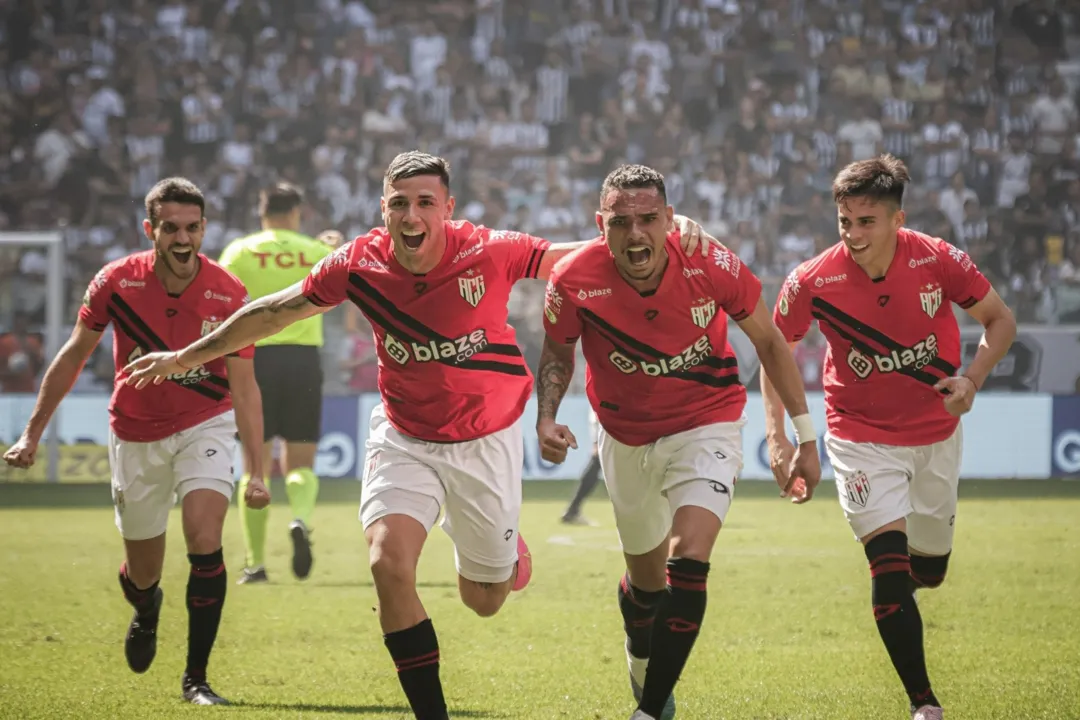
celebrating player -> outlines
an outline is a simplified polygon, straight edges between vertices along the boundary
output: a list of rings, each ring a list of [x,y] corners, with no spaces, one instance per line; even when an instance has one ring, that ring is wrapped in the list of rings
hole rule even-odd
[[[1016,333],[1013,315],[967,255],[947,242],[904,228],[903,194],[910,177],[902,162],[888,155],[848,165],[833,183],[841,242],[793,270],[780,292],[773,318],[793,347],[816,319],[828,344],[823,373],[828,431],[824,444],[836,475],[840,502],[852,530],[863,545],[870,566],[873,609],[878,631],[910,700],[913,719],[934,720],[942,717],[941,705],[928,680],[923,644],[923,626],[912,588],[933,588],[943,583],[952,547],[963,439],[959,417],[971,409],[977,392],[997,362],[1006,354]],[[784,410],[778,403],[770,369],[764,367],[761,378],[771,462],[779,483],[791,482],[787,459],[792,449],[784,433]],[[971,365],[959,376],[960,332],[950,303],[956,303],[984,326],[985,333]]]
[[[428,533],[444,507],[442,526],[454,541],[460,595],[465,605],[483,617],[497,613],[510,591],[524,589],[531,575],[531,557],[518,532],[524,447],[519,421],[531,391],[531,376],[506,319],[512,283],[525,278],[546,278],[555,262],[578,245],[551,247],[546,240],[514,232],[495,231],[451,219],[454,207],[447,161],[424,153],[407,151],[393,159],[386,172],[381,207],[385,225],[343,246],[319,263],[303,283],[253,302],[210,335],[180,351],[144,357],[131,364],[131,382],[139,387],[173,373],[180,364],[203,363],[280,331],[292,323],[326,311],[348,299],[359,307],[373,327],[379,355],[379,386],[383,402],[373,410],[369,426],[360,515],[365,531],[385,641],[414,714],[421,720],[443,720],[447,712],[439,675],[439,650],[435,631],[416,592],[415,568]],[[697,247],[699,227],[684,224],[683,237],[691,253]]]
[[[311,571],[312,558],[309,534],[320,481],[313,468],[321,427],[323,378],[319,350],[323,343],[323,318],[318,315],[293,323],[280,332],[256,343],[254,366],[263,401],[264,435],[264,468],[271,468],[274,438],[280,437],[285,445],[281,461],[292,518],[288,531],[293,545],[292,569],[297,578],[305,579]],[[223,252],[219,263],[243,281],[253,300],[280,291],[303,280],[316,263],[331,252],[331,245],[299,233],[303,197],[299,189],[284,181],[260,193],[261,232],[233,241]],[[239,584],[266,582],[265,545],[269,508],[240,508],[246,548],[246,566]],[[241,489],[245,488],[251,476],[246,472],[241,479]]]
[[[205,226],[203,195],[195,185],[183,178],[169,178],[156,184],[145,198],[147,217],[142,226],[154,248],[107,264],[89,285],[72,335],[46,371],[33,413],[19,441],[3,455],[7,464],[26,469],[34,463],[39,441],[54,412],[75,381],[110,321],[113,325],[116,373],[110,411],[109,453],[116,524],[125,542],[126,560],[118,573],[123,595],[136,610],[125,639],[125,655],[132,671],[143,674],[155,658],[163,593],[159,585],[164,560],[165,534],[170,510],[179,497],[190,568],[186,595],[189,621],[187,664],[182,681],[183,699],[197,705],[227,704],[206,682],[206,667],[218,630],[226,594],[227,576],[222,550],[222,528],[234,487],[233,460],[237,428],[252,476],[245,495],[249,505],[265,506],[271,498],[261,479],[262,410],[249,347],[237,347],[226,359],[178,365],[153,393],[140,393],[126,384],[125,364],[145,353],[183,347],[214,329],[245,303],[246,289],[236,278],[199,253]]]
[[[791,353],[762,302],[760,281],[729,250],[717,245],[706,258],[686,254],[665,232],[672,217],[662,174],[642,165],[618,167],[604,182],[596,220],[602,235],[557,264],[549,281],[544,312],[546,335],[538,372],[538,434],[544,459],[558,463],[577,442],[567,427],[556,423],[557,410],[572,378],[576,343],[581,338],[587,366],[587,394],[599,421],[598,451],[627,567],[617,593],[624,621],[631,687],[639,705],[631,720],[674,717],[673,691],[694,644],[705,613],[709,559],[730,504],[742,462],[742,433],[746,392],[739,380],[736,359],[727,339],[727,316],[733,318],[754,344],[763,365],[776,377],[779,393],[795,420],[802,444],[792,459],[792,472],[804,478],[809,494],[821,473],[800,373]]]

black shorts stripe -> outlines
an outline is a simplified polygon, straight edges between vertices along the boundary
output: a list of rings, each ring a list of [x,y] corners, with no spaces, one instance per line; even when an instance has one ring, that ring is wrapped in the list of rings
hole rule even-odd
[[[830,316],[836,321],[847,326],[867,339],[880,345],[886,352],[893,351],[901,352],[909,349],[904,345],[876,329],[839,309],[821,298],[815,297],[812,301],[812,307],[821,313]],[[954,375],[958,371],[956,367],[939,357],[935,357],[929,364],[948,376]]]
[[[533,279],[537,278],[538,274],[543,258],[546,254],[546,250],[540,249],[534,249],[531,254],[529,261],[526,267],[525,276],[526,278]]]
[[[582,318],[614,346],[616,350],[635,362],[663,359],[667,356],[654,348],[631,337],[590,311],[581,309]],[[667,377],[696,382],[715,387],[729,387],[740,383],[738,372],[722,375],[715,375],[704,372],[696,372],[692,370],[680,370],[667,373]],[[717,358],[709,356],[702,362],[703,366],[713,369],[724,369],[737,368],[737,360],[733,358]],[[694,369],[701,369],[701,365]]]
[[[108,307],[108,311],[115,323],[126,328],[124,332],[146,352],[154,350],[166,352],[172,351],[168,346],[119,294],[113,292],[110,298],[112,305]],[[210,388],[204,387],[199,384],[184,384],[174,380],[179,385],[212,399],[219,400],[225,399],[226,395]],[[227,379],[209,372],[207,378],[200,382],[210,382],[228,391],[229,387]],[[140,340],[134,332],[134,326],[142,332],[145,339]],[[120,312],[126,316],[126,320],[122,318]]]
[[[834,319],[813,310],[811,314],[821,322],[829,326],[839,335],[848,341],[857,350],[870,358],[881,353],[866,342],[836,323]],[[923,370],[917,370],[913,368],[902,367],[895,371],[919,382],[933,386],[941,379]]]
[[[528,372],[527,368],[524,364],[518,365],[489,360],[468,359],[458,363],[449,358],[439,358],[436,362],[452,367],[468,370],[477,370],[495,372],[517,376],[527,376]],[[400,330],[381,313],[363,298],[356,293],[348,292],[349,299],[368,317],[370,322],[383,328],[385,332],[389,333],[400,339],[411,343],[424,344],[423,340]],[[521,357],[520,349],[514,355]],[[448,338],[442,342],[451,342]]]

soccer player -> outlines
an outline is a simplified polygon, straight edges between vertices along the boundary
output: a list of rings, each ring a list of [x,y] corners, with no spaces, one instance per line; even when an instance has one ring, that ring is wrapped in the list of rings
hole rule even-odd
[[[561,518],[562,523],[574,525],[591,525],[594,524],[581,514],[581,507],[600,481],[601,469],[597,444],[599,428],[599,422],[595,413],[590,411],[590,443],[591,451],[589,463],[580,477],[575,495]]]
[[[556,423],[557,410],[572,378],[576,343],[581,338],[587,369],[587,395],[600,423],[598,450],[627,567],[617,590],[624,622],[631,687],[638,706],[631,720],[671,719],[675,712],[673,690],[692,649],[704,617],[710,556],[731,502],[742,461],[742,431],[746,391],[740,383],[736,358],[726,336],[730,316],[751,339],[763,364],[777,380],[778,391],[794,420],[801,445],[792,458],[792,472],[806,479],[804,493],[811,494],[821,472],[799,368],[761,299],[761,281],[726,248],[713,245],[710,258],[686,254],[665,232],[674,211],[667,204],[663,175],[650,168],[631,164],[614,170],[604,181],[596,221],[602,235],[557,264],[549,281],[544,312],[546,336],[537,375],[538,412],[537,431],[544,459],[561,463],[577,441],[567,427]]]
[[[941,704],[930,684],[924,655],[923,626],[913,589],[938,587],[944,580],[952,547],[963,439],[960,417],[971,409],[975,396],[994,366],[1006,355],[1015,335],[1014,317],[968,255],[947,242],[904,228],[903,194],[910,177],[902,162],[888,155],[849,164],[832,183],[841,240],[836,245],[796,268],[782,286],[773,319],[793,347],[816,319],[828,345],[823,372],[828,430],[824,444],[835,473],[841,507],[870,564],[873,610],[878,632],[906,691],[915,720],[936,720],[942,717]],[[772,368],[762,368],[761,379],[771,462],[779,483],[789,482],[787,459],[792,449],[783,432],[784,410],[777,401]],[[960,333],[951,303],[958,304],[986,328],[972,363],[959,375]]]
[[[273,440],[280,437],[285,443],[281,461],[292,518],[288,531],[293,545],[292,571],[299,580],[309,576],[312,565],[310,536],[311,521],[319,489],[319,479],[313,469],[321,429],[323,376],[319,351],[323,343],[323,317],[317,315],[291,324],[280,332],[256,342],[254,366],[263,401],[264,435],[264,468],[272,466]],[[299,233],[304,198],[299,188],[283,181],[260,193],[259,210],[263,231],[234,241],[223,252],[219,263],[245,283],[252,300],[286,289],[305,278],[315,264],[333,250],[330,245]],[[240,508],[246,551],[246,565],[240,584],[266,582],[265,542],[270,509]],[[241,491],[245,489],[251,475],[245,473],[241,479]]]
[[[157,182],[145,198],[147,217],[142,228],[154,247],[107,264],[89,285],[72,335],[48,368],[31,417],[19,440],[3,455],[7,464],[26,469],[34,463],[40,439],[55,410],[73,385],[108,324],[113,323],[116,375],[110,407],[109,453],[116,524],[124,540],[126,559],[118,575],[123,594],[135,611],[125,639],[125,656],[135,673],[147,672],[157,652],[156,634],[163,596],[160,585],[169,512],[179,497],[190,570],[186,596],[189,621],[187,662],[182,681],[183,699],[197,705],[228,704],[207,684],[206,671],[226,596],[227,576],[222,550],[222,528],[234,487],[233,460],[237,429],[252,473],[245,499],[252,507],[266,506],[271,496],[262,481],[262,458],[257,449],[262,437],[261,399],[254,375],[251,346],[236,347],[226,359],[178,365],[154,392],[140,393],[126,384],[125,365],[142,354],[182,347],[210,332],[243,305],[247,291],[238,280],[199,252],[205,226],[203,195],[195,185],[180,177]]]
[[[578,245],[552,246],[545,240],[515,232],[496,231],[454,220],[448,163],[441,158],[413,151],[399,154],[386,169],[381,206],[385,225],[346,244],[319,263],[303,283],[250,303],[214,333],[180,351],[146,356],[129,365],[136,388],[175,372],[179,366],[207,362],[351,299],[371,322],[378,347],[382,404],[372,410],[360,508],[379,605],[380,622],[404,692],[418,720],[443,720],[448,714],[439,676],[439,648],[434,628],[417,594],[415,572],[421,549],[442,508],[442,526],[454,541],[460,595],[464,604],[483,617],[495,615],[511,591],[524,589],[531,576],[531,556],[518,531],[524,446],[519,421],[531,391],[532,379],[506,318],[511,285],[524,278],[546,278],[555,262]],[[681,223],[689,253],[696,248],[701,228]]]

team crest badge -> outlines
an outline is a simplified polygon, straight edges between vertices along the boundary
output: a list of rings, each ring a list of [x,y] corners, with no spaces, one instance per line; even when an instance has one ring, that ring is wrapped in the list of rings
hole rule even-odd
[[[472,307],[476,308],[484,295],[486,290],[484,279],[482,274],[475,274],[475,271],[470,269],[463,276],[459,276],[458,281],[460,294]]]
[[[691,306],[691,316],[695,325],[705,330],[716,315],[716,301],[705,298],[699,298],[696,305]]]
[[[935,284],[931,283],[920,288],[920,300],[922,309],[929,317],[933,318],[941,306],[943,299],[943,293],[941,287]]]
[[[223,321],[218,321],[213,317],[202,322],[201,332],[201,336],[205,336],[213,332],[217,328],[222,325]]]
[[[845,491],[849,501],[861,507],[866,507],[870,491],[869,481],[865,473],[861,471],[857,471],[845,480]]]

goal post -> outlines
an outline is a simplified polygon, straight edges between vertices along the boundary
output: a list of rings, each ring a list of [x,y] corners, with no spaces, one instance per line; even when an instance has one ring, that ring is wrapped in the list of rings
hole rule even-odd
[[[46,363],[52,362],[63,343],[63,321],[65,297],[63,264],[64,250],[63,245],[64,237],[61,231],[27,231],[17,232],[5,231],[0,233],[0,246],[44,249],[47,259],[46,290],[46,321],[44,351]],[[46,437],[48,465],[48,480],[53,483],[59,481],[60,451],[59,418],[62,409],[58,407],[57,411],[49,425]]]

